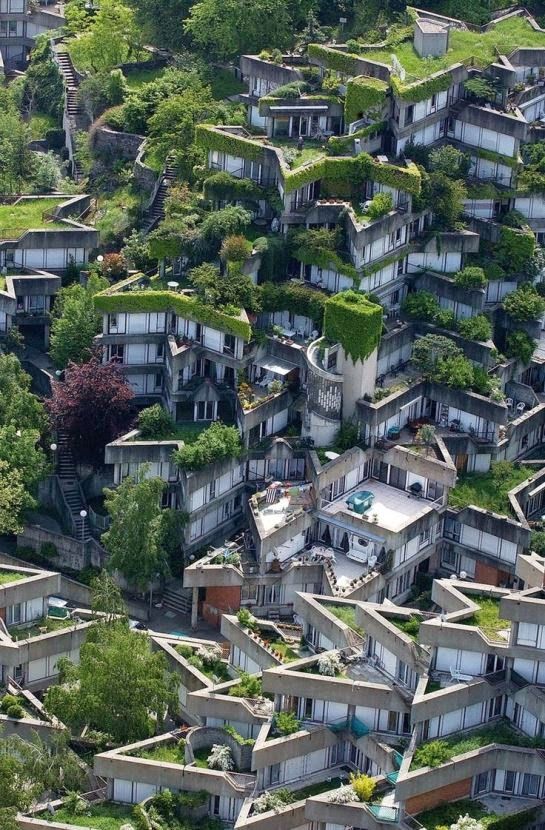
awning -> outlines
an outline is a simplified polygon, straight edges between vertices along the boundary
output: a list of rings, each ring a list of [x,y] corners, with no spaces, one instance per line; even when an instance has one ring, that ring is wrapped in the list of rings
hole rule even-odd
[[[302,113],[309,112],[328,112],[328,105],[312,105],[306,106],[294,105],[278,106],[274,106],[270,106],[269,109],[272,112],[298,112]]]
[[[297,366],[274,356],[267,356],[255,361],[255,365],[268,371],[283,376],[288,374],[292,371],[297,368]]]

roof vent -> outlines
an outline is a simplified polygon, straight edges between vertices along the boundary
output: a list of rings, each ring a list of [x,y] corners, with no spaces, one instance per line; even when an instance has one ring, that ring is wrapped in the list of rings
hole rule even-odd
[[[449,31],[449,24],[425,18],[420,18],[415,22],[414,39],[414,47],[419,56],[423,58],[430,57],[439,57],[445,55],[448,49]]]

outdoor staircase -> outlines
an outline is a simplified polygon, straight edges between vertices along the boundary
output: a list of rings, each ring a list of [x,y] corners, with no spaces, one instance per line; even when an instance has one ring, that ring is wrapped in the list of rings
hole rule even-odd
[[[172,182],[176,176],[176,169],[172,158],[168,158],[161,174],[156,188],[149,204],[144,213],[143,219],[144,231],[148,233],[155,228],[164,217],[164,205],[167,194]]]
[[[76,469],[72,453],[66,433],[59,431],[57,435],[57,473],[66,503],[71,513],[73,530],[76,539],[83,542],[91,539],[88,517],[82,518],[80,514],[81,510],[87,510],[87,506],[83,500],[77,477]]]
[[[55,60],[63,79],[65,93],[64,114],[64,124],[65,134],[69,133],[73,144],[77,132],[81,130],[87,130],[89,126],[89,120],[79,105],[78,96],[79,79],[74,67],[70,56],[62,42],[56,44],[54,51]],[[81,178],[83,170],[74,155],[72,159],[73,169],[73,177],[77,181]],[[67,135],[67,145],[69,140]]]
[[[162,600],[163,606],[177,613],[190,615],[192,606],[192,593],[191,589],[185,589],[175,583],[171,583],[170,587],[166,587],[162,595]]]

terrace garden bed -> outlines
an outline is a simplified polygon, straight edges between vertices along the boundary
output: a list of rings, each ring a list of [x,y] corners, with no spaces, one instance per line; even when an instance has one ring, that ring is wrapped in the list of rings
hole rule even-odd
[[[10,628],[9,632],[12,639],[17,641],[39,636],[62,630],[66,628],[74,627],[75,623],[73,619],[69,618],[61,619],[50,617],[45,617],[36,621],[30,626],[14,629]]]
[[[62,823],[85,828],[91,827],[95,830],[119,830],[124,825],[131,822],[133,808],[128,805],[117,804],[110,802],[104,802],[89,807],[85,813],[77,814],[67,807],[58,808],[53,815],[46,811],[35,816],[43,821]]]
[[[180,742],[176,743],[164,743],[158,744],[148,749],[143,749],[128,753],[131,756],[148,760],[179,764],[185,764],[185,743]]]
[[[387,618],[389,622],[393,624],[397,628],[416,642],[418,638],[419,630],[422,620],[421,618],[415,615],[411,615],[408,619],[392,618]]]
[[[46,198],[37,198],[35,199],[24,199],[16,203],[0,205],[0,232],[9,229],[21,229],[22,233],[26,229],[67,229],[67,225],[61,221],[44,218],[44,214],[49,215],[67,198],[57,200]]]
[[[457,508],[463,508],[472,505],[503,515],[511,515],[512,512],[507,493],[512,489],[527,479],[533,473],[529,469],[506,462],[499,462],[492,465],[491,470],[485,473],[472,473],[460,475],[457,484],[449,493],[449,506]]]
[[[227,665],[221,658],[221,648],[214,648],[214,644],[209,647],[200,647],[194,648],[188,645],[180,644],[174,648],[178,653],[187,660],[190,665],[197,669],[214,682],[225,682],[231,679]]]
[[[479,605],[479,610],[469,618],[460,621],[461,624],[478,627],[488,639],[500,642],[505,642],[507,638],[502,632],[510,629],[511,621],[500,618],[499,614],[500,604],[500,600],[493,598],[480,595],[472,596],[468,597]]]
[[[336,605],[330,603],[324,604],[324,608],[331,613],[341,621],[347,625],[358,634],[363,637],[365,633],[363,628],[356,623],[356,614],[355,607],[346,605]]]
[[[4,571],[0,571],[0,586],[19,581],[27,578],[31,575],[17,572],[13,571],[8,572]]]
[[[492,725],[471,732],[457,733],[451,736],[426,742],[416,749],[411,763],[410,772],[425,767],[436,767],[446,763],[456,756],[482,748],[495,743],[524,748],[545,748],[545,738],[531,738],[515,730],[508,721],[495,721]]]
[[[525,810],[521,812],[504,815],[499,815],[489,811],[482,802],[463,799],[450,803],[445,803],[433,809],[417,814],[418,821],[429,830],[438,830],[457,822],[459,817],[467,815],[480,823],[485,830],[511,830],[529,825],[535,813],[535,809]]]

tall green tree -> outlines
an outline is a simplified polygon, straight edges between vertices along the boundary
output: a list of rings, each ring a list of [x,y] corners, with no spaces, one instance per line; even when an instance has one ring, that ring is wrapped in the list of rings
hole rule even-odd
[[[109,71],[128,60],[137,58],[142,51],[141,32],[136,24],[134,11],[119,0],[101,0],[100,7],[86,31],[79,37],[71,42],[71,55],[79,68],[98,72]]]
[[[165,482],[156,477],[147,477],[149,466],[144,465],[135,477],[128,476],[115,490],[105,490],[105,504],[111,519],[110,529],[102,536],[103,543],[110,556],[110,567],[123,575],[130,584],[142,590],[146,589],[156,573],[162,574],[167,572],[168,565],[165,553],[160,543],[161,537],[161,496],[166,487]]]
[[[185,30],[200,49],[216,58],[224,60],[235,58],[245,53],[255,53],[265,48],[286,48],[292,40],[292,26],[286,0],[201,0],[191,7],[190,14],[184,25]]]
[[[96,613],[104,614],[107,621],[112,620],[115,616],[126,617],[127,611],[125,603],[120,589],[112,577],[107,571],[103,570],[100,574],[91,581],[91,610]]]
[[[50,354],[55,365],[60,368],[65,368],[70,361],[79,364],[89,359],[92,349],[93,339],[101,329],[101,316],[95,311],[93,299],[94,295],[108,286],[108,280],[93,274],[85,287],[79,284],[73,284],[61,289],[57,298],[51,330],[50,347]]]
[[[118,743],[141,740],[153,734],[156,726],[161,727],[168,708],[174,708],[177,703],[176,693],[177,677],[167,670],[167,663],[163,654],[151,651],[149,637],[130,630],[126,622],[116,621],[105,625],[98,625],[90,629],[86,642],[81,648],[79,666],[64,658],[59,659],[60,683],[48,690],[45,700],[45,709],[59,717],[73,728],[80,728],[87,723],[92,728],[107,733]]]

